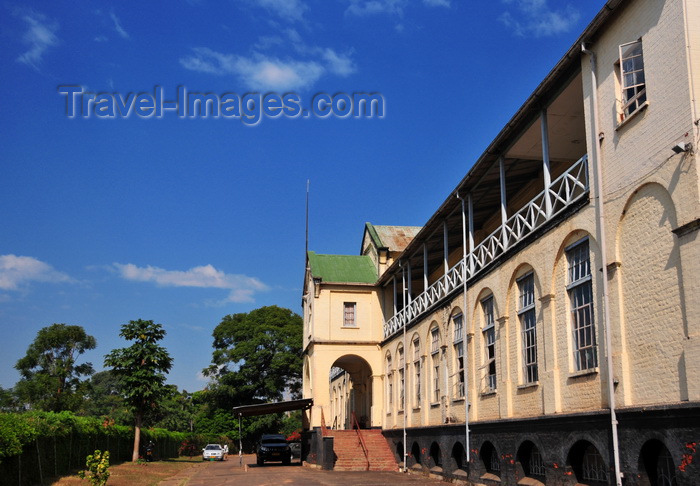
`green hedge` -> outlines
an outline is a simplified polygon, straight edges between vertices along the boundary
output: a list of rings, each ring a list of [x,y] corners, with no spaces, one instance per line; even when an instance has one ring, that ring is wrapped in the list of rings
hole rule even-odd
[[[70,412],[29,412],[20,414],[10,413],[0,413],[0,486],[8,485],[19,486],[41,484],[48,484],[48,478],[69,474],[73,471],[84,467],[86,457],[97,449],[110,451],[110,460],[112,464],[130,460],[133,444],[133,427],[119,425],[94,417],[79,417]],[[169,431],[162,429],[142,429],[141,445],[153,441],[155,445],[155,458],[177,457],[180,446],[191,434]]]

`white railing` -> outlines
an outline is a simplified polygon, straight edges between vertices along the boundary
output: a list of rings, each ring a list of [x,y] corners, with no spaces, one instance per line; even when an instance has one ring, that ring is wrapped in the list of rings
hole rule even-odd
[[[475,276],[517,244],[587,194],[589,190],[587,162],[586,154],[552,182],[547,190],[543,190],[527,204],[489,235],[467,255],[458,262],[427,289],[415,298],[406,306],[384,323],[384,338],[388,338],[425,313],[449,295],[456,289]]]

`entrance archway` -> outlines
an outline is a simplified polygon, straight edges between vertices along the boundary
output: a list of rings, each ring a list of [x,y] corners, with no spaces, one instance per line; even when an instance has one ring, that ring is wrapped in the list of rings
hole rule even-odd
[[[335,429],[352,429],[353,415],[361,428],[368,428],[372,426],[372,369],[368,362],[362,357],[352,354],[346,354],[335,360],[329,371],[329,397],[331,413],[330,423],[326,426]]]

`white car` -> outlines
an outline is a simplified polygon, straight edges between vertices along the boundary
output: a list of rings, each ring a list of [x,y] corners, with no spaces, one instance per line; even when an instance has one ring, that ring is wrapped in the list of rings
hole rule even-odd
[[[203,457],[202,455],[204,461],[212,461],[216,460],[223,461],[224,459],[224,448],[219,444],[208,444],[203,450]]]

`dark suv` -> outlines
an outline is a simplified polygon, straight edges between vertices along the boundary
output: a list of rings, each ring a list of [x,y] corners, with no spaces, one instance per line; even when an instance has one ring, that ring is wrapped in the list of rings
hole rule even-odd
[[[291,449],[284,436],[280,434],[265,434],[262,437],[258,445],[256,453],[257,459],[257,465],[262,466],[265,461],[280,461],[284,464],[290,464],[291,460]]]

